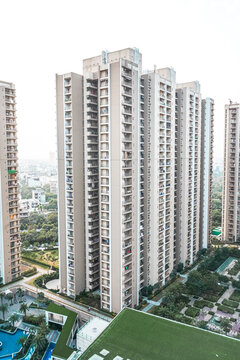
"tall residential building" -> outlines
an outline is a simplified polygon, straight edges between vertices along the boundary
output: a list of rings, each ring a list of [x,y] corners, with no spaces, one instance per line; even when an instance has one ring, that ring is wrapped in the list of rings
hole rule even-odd
[[[84,254],[85,248],[85,236],[84,189],[84,180],[83,161],[84,157],[83,138],[83,76],[73,73],[62,75],[56,75],[57,105],[57,126],[58,148],[58,173],[59,195],[58,203],[59,213],[59,237],[60,269],[60,286],[61,290],[69,295],[74,297],[85,289],[85,258]]]
[[[201,101],[200,84],[196,81],[191,83],[178,84],[176,91],[176,159],[176,174],[175,188],[176,194],[176,219],[175,223],[176,229],[176,262],[191,263],[192,264],[199,249],[199,225],[200,203],[200,178],[201,152]]]
[[[16,94],[14,84],[6,82],[0,81],[0,276],[5,284],[20,276],[21,272],[20,265],[20,236],[19,215],[18,192],[18,160],[17,156],[18,152],[17,145],[16,106]]]
[[[85,99],[85,104],[92,99],[97,101],[95,115],[98,119],[99,149],[98,165],[99,177],[99,229],[100,251],[100,282],[101,306],[110,311],[118,312],[125,306],[133,306],[138,304],[139,292],[144,283],[143,270],[143,252],[144,218],[143,214],[144,166],[144,110],[143,87],[140,80],[141,72],[141,54],[135,49],[126,49],[110,53],[103,52],[101,56],[83,60],[83,73],[85,81],[84,89],[89,81],[97,80],[96,94],[88,93]],[[89,145],[90,135],[85,141],[85,146]],[[85,119],[89,114],[85,108]]]
[[[205,191],[202,200],[204,215],[211,191],[211,184],[207,185],[207,174],[211,173],[211,142],[212,137],[209,114],[212,103],[203,110],[204,134],[204,142],[201,149],[201,102],[200,87],[198,82],[176,85],[176,75],[173,69],[168,68],[160,69],[142,74],[142,57],[137,49],[129,48],[109,53],[104,51],[101,55],[83,60],[83,75],[71,73],[57,76],[58,175],[59,179],[59,231],[60,253],[60,286],[62,291],[73,297],[83,290],[93,291],[100,288],[101,307],[110,311],[118,312],[125,306],[132,307],[139,304],[139,292],[144,286],[157,284],[161,286],[167,282],[173,269],[179,262],[192,263],[199,249],[203,246],[200,242],[200,182],[204,181],[202,187]],[[201,151],[205,151],[202,161],[205,176],[200,177],[201,163]],[[209,219],[204,217],[204,225],[209,223]]]
[[[145,125],[144,129],[145,137],[145,180],[144,184],[145,192],[144,196],[145,208],[145,250],[144,254],[145,262],[145,285],[151,285],[158,283],[162,286],[169,280],[169,276],[173,269],[174,265],[174,192],[175,130],[175,73],[173,69],[167,68],[155,70],[143,75],[145,92]]]
[[[239,187],[240,181],[240,162],[239,151],[240,147],[239,138],[240,112],[240,104],[229,102],[231,104],[225,105],[225,131],[224,154],[224,162],[223,185],[222,215],[222,240],[235,242],[240,240],[240,220],[239,216],[240,206],[240,191]]]
[[[212,180],[213,158],[213,149],[214,127],[214,102],[212,98],[207,98],[202,100],[201,125],[201,169],[200,174],[201,178],[200,199],[200,245],[199,243],[200,248],[207,248],[209,244],[211,234],[212,226]]]

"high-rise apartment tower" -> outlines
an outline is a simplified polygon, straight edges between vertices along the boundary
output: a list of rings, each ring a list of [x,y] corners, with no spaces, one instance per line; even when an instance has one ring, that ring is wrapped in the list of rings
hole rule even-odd
[[[240,104],[229,102],[231,103],[225,106],[225,130],[224,153],[224,162],[223,185],[222,214],[222,240],[236,242],[234,241],[239,241],[240,237],[240,186],[240,160],[239,153],[240,145],[239,141],[240,111]]]
[[[200,248],[207,248],[209,244],[210,240],[211,233],[212,227],[212,219],[211,215],[212,211],[212,180],[213,158],[213,150],[214,128],[214,102],[212,98],[207,98],[202,100],[201,125],[201,169],[200,174],[201,178],[200,199],[200,235],[199,244]]]
[[[200,180],[201,150],[201,101],[200,84],[196,81],[191,83],[178,84],[176,92],[176,160],[175,173],[176,179],[175,183],[176,199],[176,219],[175,223],[176,229],[176,263],[181,262],[184,264],[192,264],[199,249],[199,225],[200,203]]]
[[[21,272],[20,265],[20,234],[19,215],[18,192],[18,159],[16,119],[16,99],[15,86],[11,83],[0,81],[0,276],[4,284],[20,276]]]

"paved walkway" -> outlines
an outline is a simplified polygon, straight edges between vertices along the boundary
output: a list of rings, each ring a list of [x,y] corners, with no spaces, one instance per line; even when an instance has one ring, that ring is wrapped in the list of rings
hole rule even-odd
[[[8,289],[15,289],[21,287],[25,288],[25,289],[37,294],[41,292],[44,293],[45,297],[61,305],[66,306],[66,305],[74,311],[78,312],[81,311],[100,318],[109,322],[111,322],[112,318],[108,316],[98,312],[92,308],[88,311],[88,306],[85,306],[78,304],[75,303],[70,300],[64,298],[57,294],[53,294],[53,293],[45,289],[37,288],[33,286],[26,283],[44,274],[52,272],[52,271],[44,269],[37,267],[39,271],[39,273],[34,275],[31,277],[24,279],[21,280],[15,283],[9,284],[1,288],[0,291],[3,292]],[[11,311],[12,313],[12,308]]]

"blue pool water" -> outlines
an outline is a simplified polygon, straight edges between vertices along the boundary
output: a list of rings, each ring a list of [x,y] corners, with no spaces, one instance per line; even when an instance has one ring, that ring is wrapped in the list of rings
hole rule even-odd
[[[54,348],[56,344],[51,342],[48,347],[44,356],[42,360],[50,360],[51,358],[52,353]]]
[[[23,337],[24,335],[23,331],[18,329],[15,334],[9,334],[4,332],[0,330],[0,341],[2,342],[3,346],[2,345],[2,350],[0,350],[0,360],[7,360],[12,358],[11,356],[9,357],[10,356],[7,357],[6,355],[10,355],[17,352],[21,349],[21,345],[19,344],[18,343],[19,338]]]
[[[236,260],[235,258],[231,257],[227,258],[224,262],[225,263],[222,263],[216,271],[216,272],[220,274],[230,265],[232,261]]]

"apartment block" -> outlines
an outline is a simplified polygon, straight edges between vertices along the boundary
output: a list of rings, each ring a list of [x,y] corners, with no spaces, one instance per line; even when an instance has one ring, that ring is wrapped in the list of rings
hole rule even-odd
[[[118,312],[125,306],[133,307],[139,304],[139,293],[144,286],[153,285],[163,286],[169,279],[171,273],[180,261],[185,264],[193,262],[198,251],[207,244],[210,231],[212,146],[213,130],[213,99],[206,99],[201,103],[200,85],[197,81],[176,85],[176,74],[172,68],[156,69],[142,73],[142,56],[135,47],[112,52],[103,51],[101,55],[83,60],[83,75],[72,73],[56,76],[57,92],[58,170],[59,196],[60,287],[62,291],[73,297],[83,290],[93,291],[99,288],[102,308],[109,311]]]
[[[143,88],[140,81],[141,71],[141,54],[135,49],[126,49],[110,53],[103,52],[101,56],[83,60],[83,74],[85,79],[97,80],[98,102],[98,112],[94,115],[98,116],[99,152],[98,162],[99,176],[99,229],[100,251],[100,282],[101,304],[104,309],[117,312],[125,306],[133,306],[138,304],[139,291],[143,284],[143,252],[144,218],[143,214],[144,164],[144,129],[143,125],[144,115]],[[89,94],[90,99],[95,97]]]
[[[20,235],[19,212],[19,207],[18,198],[19,194],[18,181],[18,159],[16,109],[16,92],[14,84],[7,82],[0,81],[0,276],[4,284],[20,276],[21,272],[20,265],[21,260],[20,253]]]
[[[192,264],[199,249],[199,225],[200,203],[200,180],[201,158],[201,102],[200,85],[196,80],[195,82],[177,84],[176,93],[176,131],[175,184],[176,200],[175,207],[176,215],[175,219],[176,235],[176,250],[175,255],[176,263],[181,262],[185,264]]]
[[[200,248],[207,248],[209,244],[211,235],[212,225],[212,181],[213,159],[213,151],[214,129],[214,100],[210,98],[202,99],[201,122],[201,169],[200,174],[201,178],[200,199],[200,235],[199,244]]]
[[[85,258],[84,254],[85,248],[85,241],[84,182],[83,159],[84,161],[83,134],[83,76],[73,73],[61,75],[56,75],[57,117],[58,159],[58,176],[59,192],[58,196],[59,224],[59,243],[60,265],[60,285],[61,291],[65,292],[70,296],[74,297],[85,289]]]
[[[240,199],[239,180],[240,182],[239,150],[240,146],[239,141],[240,108],[240,104],[231,102],[225,106],[225,130],[224,153],[224,162],[223,185],[222,214],[222,240],[234,242],[240,240],[240,226],[239,219]]]
[[[174,179],[175,173],[174,169],[175,153],[175,91],[176,85],[175,81],[176,75],[174,70],[169,68],[163,69],[156,69],[143,75],[144,82],[145,114],[144,126],[145,140],[145,177],[144,186],[145,192],[144,196],[145,210],[145,249],[144,253],[145,263],[145,284],[148,285],[160,284],[160,286],[164,285],[169,278],[174,266]]]

